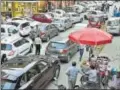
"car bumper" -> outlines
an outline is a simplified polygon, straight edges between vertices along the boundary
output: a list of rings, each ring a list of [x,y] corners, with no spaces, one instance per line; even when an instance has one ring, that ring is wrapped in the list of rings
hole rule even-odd
[[[45,55],[49,56],[53,56],[54,57],[59,58],[60,61],[67,61],[67,55],[65,54],[58,54],[60,55],[56,54],[52,54],[45,52]]]
[[[120,31],[118,30],[107,30],[108,33],[115,34],[120,34]]]

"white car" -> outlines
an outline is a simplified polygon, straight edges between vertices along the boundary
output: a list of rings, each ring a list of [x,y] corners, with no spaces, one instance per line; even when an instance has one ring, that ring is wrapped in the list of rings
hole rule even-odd
[[[73,9],[76,13],[80,13],[84,12],[85,7],[83,5],[79,5],[75,4],[77,5],[73,5]]]
[[[103,16],[105,20],[106,19],[107,20],[108,19],[108,15],[101,11],[97,10],[90,10],[86,12],[85,18],[87,19],[91,16],[95,16],[93,15],[99,16]]]
[[[46,13],[52,17],[52,19],[57,18],[59,18],[60,15],[58,13],[54,12],[48,12]]]
[[[57,13],[59,16],[59,17],[63,17],[64,16],[66,12],[64,10],[60,9],[55,9],[53,12]]]
[[[11,20],[13,21],[9,22],[9,24],[16,26],[19,31],[19,32],[21,36],[25,36],[29,35],[30,31],[31,31],[31,27],[30,26],[29,21],[25,20]]]
[[[1,39],[3,39],[5,37],[14,35],[18,34],[19,36],[18,31],[17,27],[16,27],[12,25],[2,24],[1,27]]]
[[[69,17],[70,19],[73,23],[74,24],[75,23],[82,22],[83,21],[83,17],[81,15],[74,12],[70,12],[66,14],[66,17]]]
[[[55,19],[54,18],[53,23],[59,30],[60,31],[64,31],[69,28],[73,26],[72,22],[69,18],[65,17],[61,17],[63,18]]]
[[[14,57],[19,56],[17,55],[22,55],[22,56],[27,54],[27,53],[32,51],[33,45],[33,43],[31,39],[29,38],[24,38],[17,35],[18,36],[13,36],[7,37],[2,40],[1,41],[1,62],[5,62],[3,61],[6,57],[8,61],[9,60],[13,58]]]

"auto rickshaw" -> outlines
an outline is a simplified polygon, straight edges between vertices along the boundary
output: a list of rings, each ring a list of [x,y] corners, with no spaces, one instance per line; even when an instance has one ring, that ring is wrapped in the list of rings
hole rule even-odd
[[[105,25],[105,18],[102,16],[98,16],[94,15],[96,16],[90,16],[88,19],[88,23],[87,27],[102,28],[103,25]]]

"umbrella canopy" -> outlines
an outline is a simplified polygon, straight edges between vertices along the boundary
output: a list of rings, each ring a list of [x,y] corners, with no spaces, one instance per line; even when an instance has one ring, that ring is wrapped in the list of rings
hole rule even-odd
[[[112,35],[104,31],[97,28],[84,28],[80,30],[72,33],[69,35],[69,38],[70,40],[79,44],[95,45],[99,45],[111,43],[112,41]]]

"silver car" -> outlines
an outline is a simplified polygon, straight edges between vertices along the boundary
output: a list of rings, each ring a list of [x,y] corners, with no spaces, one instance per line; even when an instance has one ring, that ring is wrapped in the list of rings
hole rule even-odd
[[[47,47],[46,48],[45,55],[56,57],[60,59],[60,61],[62,61],[69,62],[70,60],[73,56],[73,55],[77,53],[78,49],[78,45],[75,43],[71,41],[67,38],[67,39],[60,38],[58,39],[57,39],[50,41]]]
[[[59,35],[59,31],[57,27],[53,24],[47,23],[41,23],[43,24],[39,25],[40,35],[40,37],[42,41],[47,41],[45,42],[49,41],[52,37]]]
[[[53,24],[57,25],[55,26],[60,30],[58,31],[63,31],[67,30],[67,29],[72,27],[73,26],[72,22],[69,18],[65,17],[57,19],[55,19],[53,20]]]

